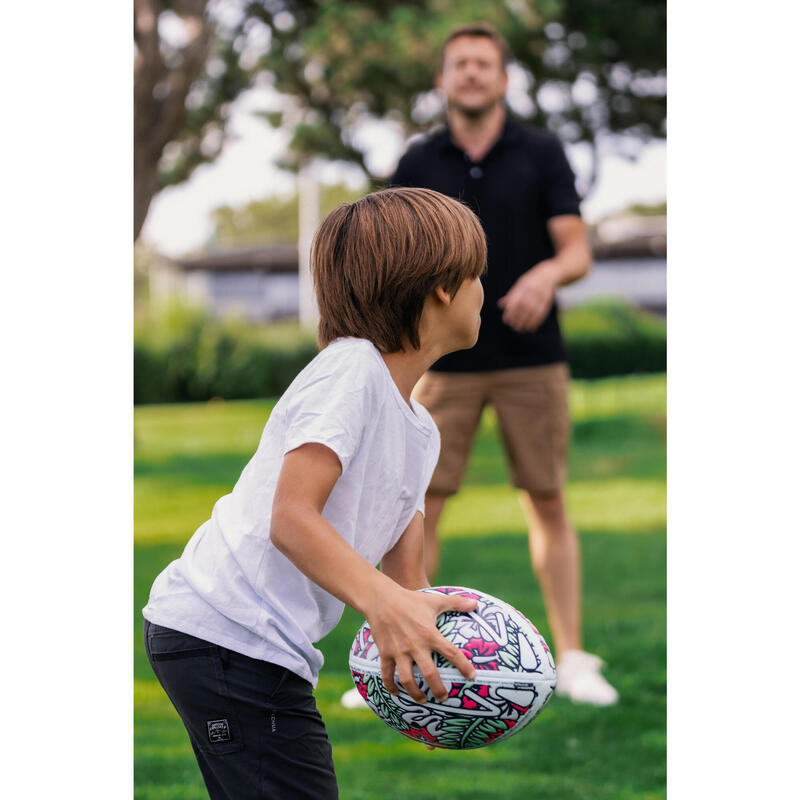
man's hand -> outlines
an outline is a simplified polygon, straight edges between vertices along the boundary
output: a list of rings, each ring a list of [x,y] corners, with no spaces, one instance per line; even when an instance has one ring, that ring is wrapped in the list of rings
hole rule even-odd
[[[498,305],[503,311],[502,321],[517,332],[534,331],[540,326],[548,312],[553,301],[556,288],[559,284],[559,270],[551,259],[541,262],[521,276],[514,284],[507,294],[498,300]]]
[[[555,257],[540,262],[521,276],[505,296],[497,302],[503,313],[503,322],[518,332],[536,330],[542,323],[553,301],[556,288],[573,282],[585,276],[591,267],[592,256],[585,225],[578,215],[562,215],[549,218],[547,228],[555,249]]]
[[[367,618],[375,642],[380,653],[382,678],[387,691],[396,696],[399,690],[394,676],[396,668],[399,681],[407,693],[418,703],[427,703],[427,698],[417,685],[413,675],[413,663],[417,665],[434,696],[441,703],[449,696],[432,660],[432,652],[438,652],[449,661],[470,681],[475,679],[475,668],[459,648],[440,634],[435,624],[438,615],[448,610],[463,612],[473,611],[477,605],[477,600],[457,595],[448,595],[410,591],[398,586],[395,590],[381,598],[380,603],[374,605]]]

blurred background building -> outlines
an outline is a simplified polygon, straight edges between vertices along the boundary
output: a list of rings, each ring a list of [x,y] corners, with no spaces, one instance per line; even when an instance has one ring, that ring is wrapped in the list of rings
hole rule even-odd
[[[206,309],[215,316],[236,315],[255,321],[269,321],[299,317],[298,245],[271,244],[253,248],[235,249],[182,258],[157,257],[150,269],[150,294],[153,305],[166,305],[175,300]]]
[[[180,258],[156,257],[150,268],[150,294],[152,303],[164,305],[175,300],[203,307],[216,316],[235,314],[254,321],[268,321],[299,318],[298,245],[289,243],[243,248],[228,248]],[[594,269],[585,279],[560,289],[558,295],[560,304],[565,308],[591,300],[611,298],[625,301],[636,307],[662,314],[666,314],[666,216],[646,216],[628,215],[608,219],[590,228],[595,259]]]

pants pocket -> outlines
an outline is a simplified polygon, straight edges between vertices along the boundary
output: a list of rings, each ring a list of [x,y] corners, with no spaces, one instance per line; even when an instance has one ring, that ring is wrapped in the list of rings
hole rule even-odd
[[[155,674],[182,720],[194,745],[203,753],[219,755],[241,751],[244,747],[243,733],[227,685],[219,646],[190,635],[147,623],[145,627],[145,642],[148,658]]]

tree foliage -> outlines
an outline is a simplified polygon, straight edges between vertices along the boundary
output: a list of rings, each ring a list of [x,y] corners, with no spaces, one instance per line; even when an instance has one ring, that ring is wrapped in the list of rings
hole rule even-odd
[[[375,186],[387,177],[371,168],[359,133],[369,120],[393,121],[406,136],[425,130],[442,117],[442,104],[433,88],[442,40],[456,24],[480,20],[494,24],[510,43],[528,98],[514,111],[534,124],[552,129],[566,142],[586,142],[594,153],[601,138],[616,133],[624,154],[634,155],[640,142],[665,135],[666,93],[666,0],[412,0],[408,2],[337,0],[135,0],[135,234],[139,231],[152,195],[163,187],[186,179],[197,165],[216,157],[222,146],[231,100],[261,77],[293,100],[289,111],[268,114],[271,124],[291,126],[293,135],[284,165],[291,168],[314,156],[357,163]]]
[[[239,207],[223,206],[216,208],[213,214],[215,228],[215,242],[219,245],[262,245],[268,243],[296,243],[298,236],[298,197],[296,193],[286,197],[269,197],[251,202]],[[336,206],[342,203],[352,203],[363,195],[362,191],[352,190],[340,184],[321,187],[320,198],[320,218],[324,217]]]
[[[263,0],[248,3],[242,33],[263,26],[269,30],[271,45],[259,58],[257,68],[273,75],[275,88],[296,98],[303,113],[295,126],[290,163],[318,154],[359,163],[374,184],[387,176],[373,173],[358,142],[358,129],[367,119],[395,120],[407,135],[423,130],[441,117],[442,107],[432,89],[439,63],[441,43],[454,25],[480,20],[492,22],[508,40],[526,82],[529,101],[515,111],[532,123],[555,131],[567,142],[588,142],[594,153],[598,141],[604,134],[626,134],[626,143],[664,136],[666,104],[666,10],[664,0],[420,0],[413,2],[369,2],[325,3],[306,0]]]

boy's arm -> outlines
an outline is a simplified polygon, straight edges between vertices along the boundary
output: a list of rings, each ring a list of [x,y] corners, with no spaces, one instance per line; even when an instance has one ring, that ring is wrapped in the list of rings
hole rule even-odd
[[[381,564],[381,571],[406,589],[415,590],[430,586],[424,568],[424,524],[422,515],[418,510],[400,538],[392,549],[384,555]]]
[[[468,680],[474,679],[475,669],[461,651],[441,635],[434,625],[438,615],[447,610],[467,612],[475,609],[476,602],[465,597],[424,594],[406,589],[372,566],[356,553],[322,515],[322,510],[341,472],[341,464],[333,451],[324,445],[307,443],[285,455],[274,496],[270,534],[273,543],[298,569],[319,586],[365,616],[381,656],[382,678],[387,690],[394,694],[398,692],[394,677],[395,667],[400,682],[411,697],[422,704],[426,699],[413,679],[413,663],[417,664],[435,697],[442,702],[448,696],[430,655],[434,651],[438,652],[460,670]]]

